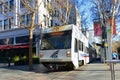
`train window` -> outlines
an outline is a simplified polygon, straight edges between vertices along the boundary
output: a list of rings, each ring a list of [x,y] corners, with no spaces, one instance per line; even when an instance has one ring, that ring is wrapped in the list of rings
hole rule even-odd
[[[71,47],[71,31],[63,31],[65,32],[61,32],[57,33],[59,32],[55,33],[48,33],[43,35],[41,44],[41,48],[40,49],[44,50],[57,49],[70,49]]]
[[[82,48],[82,52],[84,48],[82,47],[84,47],[83,42],[81,42]]]
[[[84,44],[84,52],[88,53],[87,52],[87,48]]]
[[[81,50],[81,44],[80,46],[81,43],[79,39],[79,50]]]
[[[75,39],[74,51],[77,52],[78,52],[77,43],[77,39]]]
[[[82,50],[82,43],[79,39],[79,50]]]

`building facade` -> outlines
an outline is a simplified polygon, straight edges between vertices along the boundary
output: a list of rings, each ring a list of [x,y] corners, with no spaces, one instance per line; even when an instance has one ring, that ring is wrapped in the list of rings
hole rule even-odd
[[[73,0],[51,0],[51,3],[52,9],[50,9],[52,18],[52,24],[53,26],[57,26],[69,24],[73,24],[79,27],[80,27],[81,30],[81,17],[77,7],[76,6],[73,2]]]
[[[31,21],[31,11],[28,10],[30,9],[25,7],[27,6],[25,5],[23,0],[1,0],[0,5],[0,53],[6,53],[11,50],[15,51],[17,49],[28,49],[29,47],[28,42],[29,44],[29,30],[25,28],[27,27],[30,27]],[[37,43],[32,45],[35,47],[35,51],[38,56],[39,54],[39,50],[40,44],[36,37],[38,37],[40,33],[42,27],[43,29],[45,28],[55,26],[59,26],[68,24],[74,24],[78,26],[81,30],[81,18],[78,10],[77,7],[70,2],[67,3],[69,3],[67,6],[70,7],[68,12],[67,15],[62,17],[67,18],[66,16],[69,18],[67,20],[65,24],[64,23],[65,20],[61,20],[60,17],[61,17],[60,13],[62,9],[62,12],[64,16],[65,14],[66,14],[64,10],[66,6],[63,8],[60,10],[59,6],[57,6],[57,2],[53,3],[52,2],[52,0],[38,0],[39,7],[38,8],[36,12],[35,19],[35,25],[36,25],[40,24],[34,30],[33,39],[33,43]],[[54,11],[55,13],[54,15],[50,13],[50,3],[55,4],[54,5],[55,7]],[[29,3],[31,8],[34,8],[35,6],[35,0],[30,0]],[[71,4],[71,6],[69,6],[69,4]],[[19,53],[19,52],[20,51],[16,52]],[[56,1],[58,0],[54,0]],[[20,53],[22,53],[21,51]]]
[[[31,13],[24,3],[23,0],[1,0],[0,5],[0,49],[1,53],[6,53],[11,50],[16,49],[20,49],[27,48],[28,50],[29,44],[28,46],[29,40],[29,30],[25,28],[28,27],[30,27],[31,21]],[[33,43],[36,42],[35,38],[37,34],[40,34],[40,30],[41,28],[45,28],[49,26],[50,26],[50,18],[49,14],[47,10],[47,5],[49,2],[49,0],[38,0],[38,3],[39,7],[36,12],[35,19],[35,25],[39,25],[38,24],[40,25],[38,26],[34,29],[33,39]],[[35,0],[31,0],[31,2],[29,2],[31,8],[34,9],[35,5]]]
[[[22,0],[3,0],[0,4],[0,31],[3,31],[12,29],[16,28],[20,28],[24,25],[28,26],[30,25],[31,17],[31,12],[27,9]],[[43,24],[41,25],[45,27],[48,26],[47,22],[49,22],[47,18],[49,18],[49,14],[47,10],[47,5],[49,2],[49,0],[44,0],[44,3],[43,0],[38,0],[39,2],[37,3],[41,6],[37,9],[39,10],[36,12],[35,24],[37,24],[41,21],[44,20],[44,21],[40,24]],[[34,6],[35,2],[34,0],[30,0],[32,1],[30,2],[29,3],[32,9],[34,9],[35,5]],[[45,20],[43,19],[47,19]],[[34,4],[31,4],[32,3]]]

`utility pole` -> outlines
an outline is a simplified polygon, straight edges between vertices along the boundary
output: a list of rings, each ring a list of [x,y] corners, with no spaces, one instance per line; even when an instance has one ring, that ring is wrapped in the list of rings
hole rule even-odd
[[[107,35],[108,47],[108,59],[111,60],[112,60],[112,55],[111,57],[112,50],[111,46],[112,44],[111,33],[110,22],[108,20],[106,25],[107,29]]]
[[[114,0],[114,4],[112,10],[112,14],[108,20],[107,21],[107,32],[108,38],[107,36],[108,42],[108,51],[110,64],[111,76],[111,80],[115,80],[115,75],[114,66],[114,62],[112,62],[112,41],[113,29],[115,17],[115,11],[117,0]]]
[[[115,9],[117,1],[118,0],[114,0],[113,10],[112,11],[112,15],[108,21],[107,20],[108,25],[106,26],[108,26],[108,30],[107,30],[109,38],[108,36],[108,48],[109,60],[112,60],[112,55],[111,57],[112,51],[112,47],[111,49],[112,45],[112,41],[113,29],[114,22],[115,14]],[[109,27],[110,27],[110,28],[109,29]]]

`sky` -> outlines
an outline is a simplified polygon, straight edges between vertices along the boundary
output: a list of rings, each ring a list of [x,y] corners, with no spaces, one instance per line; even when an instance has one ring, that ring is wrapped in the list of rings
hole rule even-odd
[[[81,16],[82,14],[82,19],[87,19],[85,23],[83,24],[86,24],[82,26],[84,27],[82,28],[87,27],[89,32],[93,34],[92,37],[94,40],[94,42],[98,42],[97,43],[101,42],[101,41],[100,37],[95,37],[94,34],[94,30],[93,32],[94,28],[93,26],[92,15],[91,17],[92,13],[91,8],[92,7],[92,3],[90,1],[92,0],[79,0],[79,2],[82,2],[82,5],[78,8],[80,12]],[[117,23],[116,26],[117,24],[116,30],[117,28],[117,32],[116,33],[118,34],[113,36],[113,40],[116,41],[114,40],[119,41],[120,39],[120,26],[119,28],[120,24]]]
[[[90,0],[79,0],[80,2],[83,1],[81,6],[78,8],[80,12],[80,13],[82,16],[81,15],[82,19],[88,19],[83,23],[86,25],[83,25],[83,28],[87,27],[89,29],[87,29],[89,33],[89,36],[91,36],[89,40],[91,41],[89,42],[94,42],[99,43],[101,41],[100,37],[96,37],[94,36],[94,32],[93,23],[91,15],[92,15],[91,8],[92,6]],[[84,12],[84,13],[83,14],[83,12]]]
[[[85,24],[87,24],[82,26],[85,27],[86,27],[90,29],[94,27],[92,25],[94,24],[92,24],[91,11],[90,10],[92,6],[91,7],[91,3],[90,0],[80,0],[78,1],[83,5],[80,5],[79,9],[80,13],[82,16],[81,15],[82,19],[86,19],[86,20]],[[83,3],[81,3],[81,2],[82,2]],[[90,25],[91,25],[91,26],[90,27]]]

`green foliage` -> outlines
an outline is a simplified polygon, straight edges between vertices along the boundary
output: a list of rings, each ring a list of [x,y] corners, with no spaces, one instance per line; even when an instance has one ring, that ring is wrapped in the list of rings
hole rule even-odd
[[[19,61],[20,59],[20,57],[19,56],[15,56],[13,59],[13,62]]]
[[[37,56],[35,55],[33,55],[32,58],[37,58]]]
[[[28,65],[29,64],[29,60],[27,56],[24,56],[18,60],[14,61],[14,64],[17,65]],[[39,63],[39,58],[38,57],[34,55],[32,58],[33,60],[33,64],[35,64]]]
[[[23,59],[27,59],[27,56],[23,56],[22,60]]]

